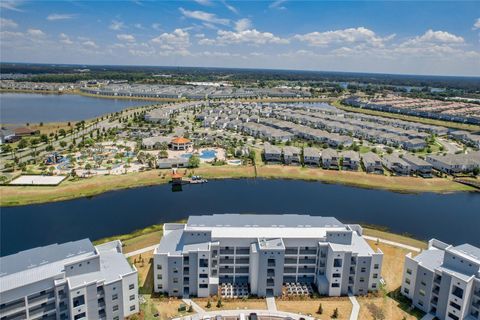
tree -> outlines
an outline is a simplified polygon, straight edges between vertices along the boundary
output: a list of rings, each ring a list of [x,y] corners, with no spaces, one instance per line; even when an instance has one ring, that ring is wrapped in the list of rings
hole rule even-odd
[[[211,308],[211,302],[209,299],[206,306],[206,308],[210,309],[208,308]]]
[[[222,301],[220,298],[217,302],[216,307],[218,308],[222,307],[223,303],[222,305]]]
[[[200,158],[198,156],[194,155],[192,155],[189,160],[188,163],[189,166],[193,168],[198,168],[200,164]]]
[[[190,303],[188,310],[186,311],[189,313],[193,313],[194,309],[193,311],[193,307]]]
[[[67,145],[68,144],[64,141],[60,141],[59,145],[60,143],[60,147],[65,148]]]
[[[317,312],[317,314],[323,314],[323,308],[321,303],[320,302]]]
[[[88,162],[85,166],[85,170],[91,170],[92,169],[92,165],[89,163]]]
[[[28,146],[28,142],[27,140],[22,138],[19,142],[18,147],[20,149],[24,149]]]
[[[331,317],[334,319],[337,319],[339,315],[338,308],[335,308]]]
[[[12,147],[8,144],[3,144],[2,149],[3,153],[8,153],[12,151]]]
[[[166,150],[162,150],[158,153],[158,157],[162,159],[163,158],[168,158],[168,152]]]

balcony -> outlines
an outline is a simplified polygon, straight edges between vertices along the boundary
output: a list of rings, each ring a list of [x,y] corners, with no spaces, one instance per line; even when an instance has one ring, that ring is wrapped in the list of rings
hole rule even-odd
[[[316,262],[316,260],[314,259],[308,259],[302,258],[304,259],[299,259],[299,264],[315,264]]]
[[[52,298],[52,301],[55,297],[55,294],[52,292],[47,295],[42,295],[34,298],[30,298],[28,302],[29,306],[30,307],[44,303],[46,303],[50,301]]]
[[[440,287],[435,285],[433,291],[432,289],[432,294],[433,292],[436,296],[437,295],[439,294]]]
[[[284,269],[284,273],[289,274],[295,274],[296,272],[296,268],[294,267],[285,267]]]
[[[284,263],[287,264],[297,264],[297,259],[295,258],[285,258]]]
[[[25,304],[23,299],[19,301],[12,304],[5,305],[4,307],[0,308],[0,311],[1,317],[13,314],[21,311],[25,309]]]
[[[296,248],[286,248],[285,253],[287,255],[297,255],[298,253],[298,249]]]
[[[317,254],[317,250],[315,249],[300,249],[300,254],[303,255],[315,255]]]
[[[236,258],[235,261],[236,264],[249,264],[249,258]]]
[[[479,298],[480,298],[480,289],[479,289],[475,291],[474,290],[474,295]]]
[[[220,258],[220,264],[234,264],[234,262],[233,258]]]
[[[249,248],[237,248],[236,250],[236,254],[239,255],[249,255],[250,253],[250,252]]]
[[[231,249],[223,248],[225,249],[220,249],[220,255],[228,255],[228,254],[232,255],[234,254],[234,250],[233,248]]]

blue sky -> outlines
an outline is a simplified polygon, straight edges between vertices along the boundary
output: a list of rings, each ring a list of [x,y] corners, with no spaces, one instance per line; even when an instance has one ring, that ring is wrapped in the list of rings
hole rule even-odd
[[[0,52],[2,61],[57,63],[151,65],[268,68],[419,74],[462,75],[480,75],[480,1],[417,1],[239,1],[217,0],[175,1],[37,1],[1,0],[0,5]]]

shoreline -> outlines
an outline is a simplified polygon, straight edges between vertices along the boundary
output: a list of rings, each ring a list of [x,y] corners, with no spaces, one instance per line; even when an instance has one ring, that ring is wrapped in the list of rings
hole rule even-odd
[[[261,179],[294,180],[335,184],[367,189],[372,189],[403,193],[419,193],[428,192],[445,194],[455,192],[479,192],[475,188],[458,183],[449,179],[439,178],[425,179],[410,177],[399,177],[377,176],[360,172],[329,171],[318,168],[310,168],[275,166],[259,166],[255,172],[255,166],[247,166],[233,167],[227,166],[217,167],[206,166],[194,169],[188,169],[188,172],[212,180],[237,179]],[[42,186],[14,186],[4,185],[0,186],[0,207],[9,207],[29,205],[63,201],[96,196],[109,192],[127,189],[160,185],[169,183],[171,170],[165,169],[156,169],[147,171],[116,175],[96,176],[74,181],[68,180],[56,187]]]

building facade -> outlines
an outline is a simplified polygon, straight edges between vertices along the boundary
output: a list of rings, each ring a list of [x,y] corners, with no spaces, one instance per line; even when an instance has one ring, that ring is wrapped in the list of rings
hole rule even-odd
[[[54,319],[58,320],[103,319],[120,320],[139,311],[138,292],[138,279],[137,270],[129,264],[122,252],[122,245],[120,241],[114,241],[94,247],[88,239],[36,248],[0,258],[0,319],[5,320],[28,319]]]
[[[406,255],[401,293],[412,300],[412,305],[425,312],[431,314],[441,320],[447,319],[452,320],[480,320],[480,248],[467,244],[453,246],[432,238],[429,242],[428,248],[417,256],[412,258],[411,254]]]
[[[154,290],[173,296],[194,296],[205,297],[217,294],[220,284],[248,284],[251,295],[266,296],[277,296],[282,294],[282,288],[285,283],[308,283],[314,285],[322,295],[335,296],[345,295],[351,292],[355,294],[365,294],[370,291],[375,291],[380,287],[383,252],[374,251],[362,237],[362,228],[357,225],[345,225],[334,218],[303,215],[251,215],[225,214],[223,215],[191,216],[186,224],[165,224],[163,238],[154,252]]]

